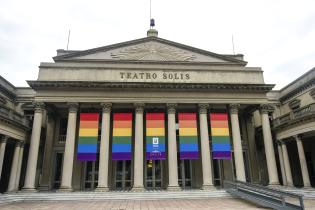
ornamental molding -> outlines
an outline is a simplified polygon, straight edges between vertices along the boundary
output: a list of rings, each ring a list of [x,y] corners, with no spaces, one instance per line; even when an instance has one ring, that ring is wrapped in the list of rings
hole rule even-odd
[[[310,91],[309,95],[315,100],[315,88],[314,88]]]
[[[209,106],[210,108],[209,104],[198,104],[199,110],[199,114],[207,114],[208,112]]]
[[[34,102],[33,104],[35,112],[36,113],[42,113],[44,111],[45,107],[45,103],[41,102]]]
[[[192,61],[196,59],[195,55],[186,51],[173,47],[172,47],[155,42],[149,42],[141,44],[124,48],[117,52],[112,52],[111,55],[112,58],[122,60],[145,60],[166,61]]]
[[[168,114],[175,114],[176,112],[176,110],[177,104],[173,103],[168,103],[167,106],[167,110]]]
[[[78,111],[79,104],[74,102],[68,102],[67,105],[69,108],[69,112],[73,112],[71,113],[76,112]]]
[[[299,99],[295,99],[291,101],[288,103],[288,104],[291,110],[293,110],[299,108],[301,104],[301,100]]]
[[[112,104],[113,103],[101,103],[102,109],[103,112],[106,113],[110,113],[111,112]]]

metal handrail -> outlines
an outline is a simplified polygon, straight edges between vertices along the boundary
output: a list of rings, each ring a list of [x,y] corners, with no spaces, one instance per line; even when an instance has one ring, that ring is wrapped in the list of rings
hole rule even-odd
[[[298,194],[293,193],[267,187],[255,184],[247,183],[246,182],[234,181],[234,182],[224,180],[224,188],[227,192],[231,194],[258,204],[263,206],[281,210],[304,210],[304,205],[303,196]],[[294,204],[286,200],[288,197],[297,199],[299,201],[299,205]]]

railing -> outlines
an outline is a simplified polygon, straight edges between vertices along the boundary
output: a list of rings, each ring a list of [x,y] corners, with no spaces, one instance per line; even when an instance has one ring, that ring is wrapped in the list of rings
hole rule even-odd
[[[273,120],[273,123],[274,127],[279,127],[277,126],[283,125],[288,123],[292,120],[298,119],[307,116],[314,114],[315,114],[315,103],[314,103],[306,106],[302,107],[287,114],[281,116]]]
[[[13,110],[10,109],[5,107],[0,107],[0,116],[13,121],[23,125],[24,126],[29,127],[30,123],[29,120],[19,114]]]
[[[228,181],[224,181],[224,189],[229,193],[233,195],[241,198],[255,203],[262,206],[267,207],[274,209],[281,210],[304,210],[304,205],[303,196],[293,193],[291,193],[275,189],[273,189],[259,185],[242,182],[236,181],[237,182]]]

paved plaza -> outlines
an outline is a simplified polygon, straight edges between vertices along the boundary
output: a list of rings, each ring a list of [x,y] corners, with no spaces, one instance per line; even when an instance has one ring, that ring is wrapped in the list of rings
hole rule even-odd
[[[135,200],[123,200],[119,201],[115,200],[97,201],[70,201],[48,202],[27,202],[15,203],[7,205],[0,206],[0,210],[20,210],[24,209],[33,210],[48,210],[52,209],[57,210],[198,210],[227,210],[229,209],[234,210],[238,210],[267,209],[255,205],[251,203],[246,202],[239,199],[227,198],[214,198],[210,199],[177,199],[141,201]],[[307,210],[315,210],[315,200],[305,200],[305,205]]]

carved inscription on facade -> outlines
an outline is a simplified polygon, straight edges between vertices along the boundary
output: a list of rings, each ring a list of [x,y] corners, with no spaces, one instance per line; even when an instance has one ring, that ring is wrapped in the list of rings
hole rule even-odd
[[[164,72],[155,73],[149,72],[142,72],[138,73],[134,72],[120,72],[120,79],[135,80],[190,80],[190,78],[191,78],[189,73],[182,73]]]

